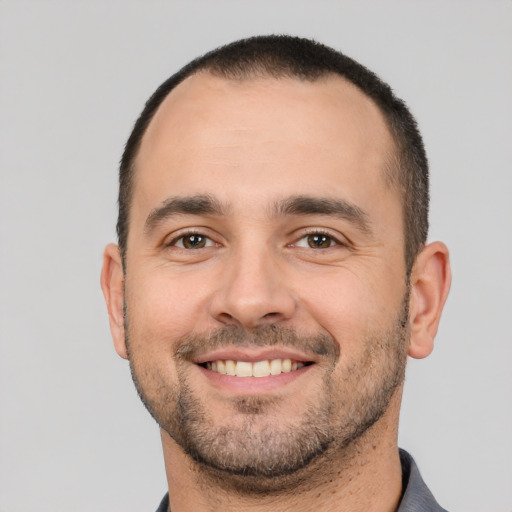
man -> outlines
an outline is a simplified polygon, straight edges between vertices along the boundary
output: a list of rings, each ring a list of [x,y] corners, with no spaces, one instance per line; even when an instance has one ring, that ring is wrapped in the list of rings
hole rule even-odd
[[[169,491],[159,509],[176,512],[221,510],[288,511],[420,511],[441,510],[421,479],[412,458],[397,448],[399,410],[407,355],[420,359],[430,354],[450,281],[448,251],[441,242],[426,244],[428,221],[428,168],[421,138],[412,115],[386,84],[362,66],[336,51],[308,40],[283,36],[268,36],[239,41],[198,58],[164,83],[148,101],[127,143],[121,163],[118,230],[119,246],[111,244],[105,250],[102,280],[116,352],[128,359],[139,396],[160,426]]]

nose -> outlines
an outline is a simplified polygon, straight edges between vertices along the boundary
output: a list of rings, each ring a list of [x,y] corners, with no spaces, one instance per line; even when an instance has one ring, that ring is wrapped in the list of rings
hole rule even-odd
[[[226,262],[219,279],[220,285],[212,299],[211,306],[211,314],[217,321],[227,325],[236,325],[240,327],[253,328],[266,324],[286,321],[292,318],[296,309],[296,300],[290,288],[286,284],[286,275],[278,261],[278,257],[272,255],[268,248],[253,249],[248,248],[244,251],[236,251]]]

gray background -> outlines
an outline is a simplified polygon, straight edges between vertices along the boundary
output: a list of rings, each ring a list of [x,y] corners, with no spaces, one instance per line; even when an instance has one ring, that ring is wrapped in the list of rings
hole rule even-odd
[[[399,443],[413,453],[423,474],[439,501],[453,512],[512,511],[512,177],[512,3],[508,1],[200,1],[0,1],[0,512],[154,511],[166,487],[157,427],[137,399],[125,361],[118,358],[112,346],[99,281],[102,247],[114,239],[117,164],[128,133],[146,98],[163,79],[196,55],[234,39],[259,33],[282,32],[314,37],[349,54],[380,74],[409,103],[422,128],[432,167],[432,239],[442,239],[450,246],[455,279],[432,357],[409,364]]]

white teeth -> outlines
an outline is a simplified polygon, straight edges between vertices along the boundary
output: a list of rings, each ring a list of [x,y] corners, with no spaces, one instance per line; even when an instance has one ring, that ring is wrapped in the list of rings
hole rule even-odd
[[[252,373],[253,377],[264,377],[269,376],[271,372],[270,367],[269,361],[267,360],[263,360],[265,361],[260,361],[253,364]]]
[[[224,361],[220,360],[218,360],[217,363],[217,372],[222,374],[226,374],[226,365]]]
[[[219,360],[207,362],[205,366],[209,370],[222,374],[241,377],[266,377],[270,375],[278,375],[282,373],[288,373],[299,369],[305,366],[302,362],[293,361],[290,359],[273,359],[271,360],[264,360],[252,363],[244,361],[224,360]]]
[[[280,359],[274,359],[270,361],[270,373],[273,375],[279,375],[282,371],[282,363]]]
[[[282,361],[282,372],[283,372],[287,373],[291,371],[292,367],[292,363],[290,359],[285,359],[283,360]]]
[[[253,376],[252,363],[248,362],[238,361],[236,364],[236,376],[243,377],[249,377]]]
[[[236,375],[236,363],[232,360],[226,360],[225,363],[226,374],[229,375],[233,376]]]

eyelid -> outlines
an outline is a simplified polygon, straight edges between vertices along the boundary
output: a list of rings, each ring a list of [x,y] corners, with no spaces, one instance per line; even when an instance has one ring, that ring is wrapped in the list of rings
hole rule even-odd
[[[315,235],[316,234],[326,236],[331,238],[334,243],[333,246],[329,247],[329,248],[338,246],[343,247],[350,247],[350,242],[347,238],[342,235],[338,233],[334,233],[326,228],[321,228],[309,227],[311,228],[306,228],[301,231],[300,236],[296,237],[294,242],[289,245],[294,246],[298,246],[297,243],[301,240],[311,235]]]
[[[180,247],[176,245],[178,241],[188,236],[195,235],[201,236],[213,242],[205,247],[210,247],[214,245],[219,245],[212,237],[205,233],[209,231],[207,228],[184,228],[165,237],[162,244],[163,248],[171,247],[175,247],[181,250],[191,250],[184,247]]]
[[[198,235],[208,239],[211,243],[207,247],[223,245],[221,243],[217,242],[213,236],[209,234],[210,230],[204,227],[191,227],[189,228],[183,228],[165,237],[162,243],[162,247],[175,247],[182,250],[191,250],[176,245],[178,241],[187,236],[194,235]],[[333,243],[333,247],[339,246],[344,247],[350,247],[351,243],[345,236],[338,233],[334,233],[330,230],[325,228],[309,227],[298,230],[298,236],[293,237],[295,241],[288,245],[291,246],[297,246],[297,243],[308,236],[316,234],[326,236],[332,239]]]

